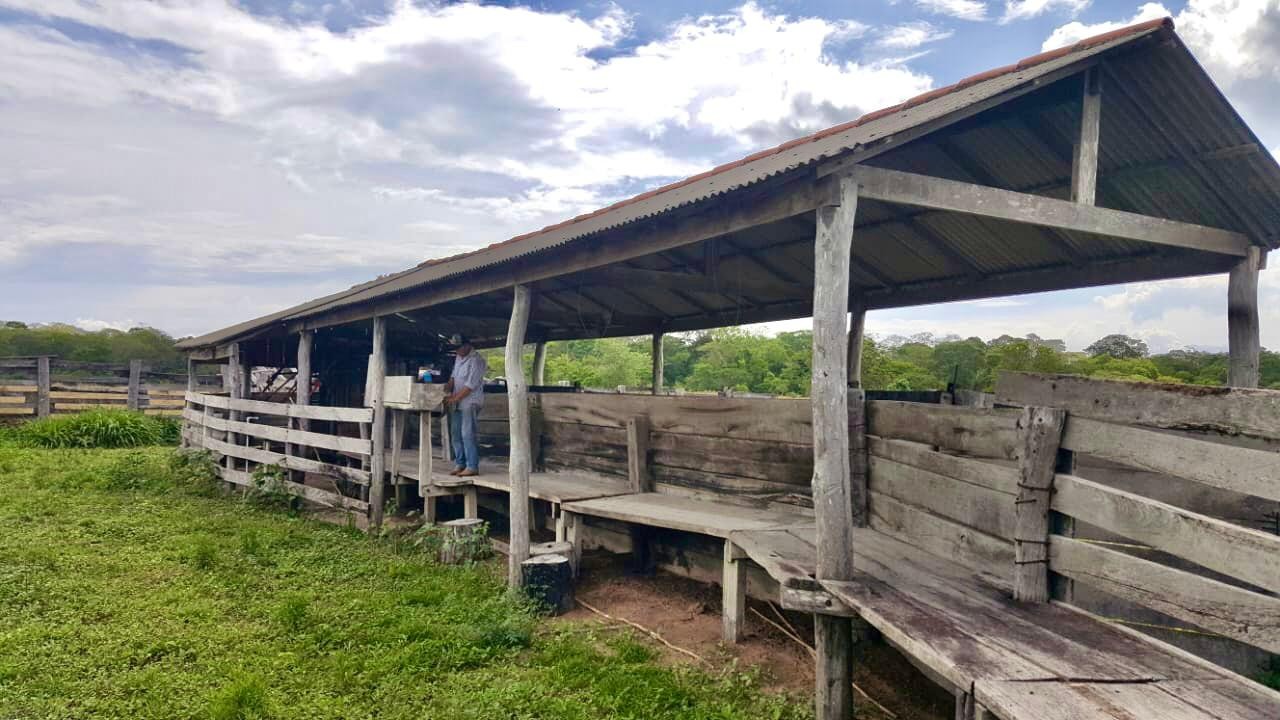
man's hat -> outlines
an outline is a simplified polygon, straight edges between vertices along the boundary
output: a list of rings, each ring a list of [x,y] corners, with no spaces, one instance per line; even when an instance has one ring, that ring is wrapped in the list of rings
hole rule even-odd
[[[456,333],[450,337],[450,344],[459,347],[470,344],[470,339],[464,335]]]

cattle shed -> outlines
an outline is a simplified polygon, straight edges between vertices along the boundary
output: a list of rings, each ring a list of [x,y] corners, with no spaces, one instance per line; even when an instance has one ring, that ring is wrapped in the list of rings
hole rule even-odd
[[[1280,651],[1280,537],[1165,497],[1164,485],[1125,485],[1126,472],[1143,473],[1257,503],[1280,503],[1280,393],[1258,389],[1258,274],[1280,237],[1280,167],[1221,94],[1165,19],[1128,27],[1004,66],[588,214],[463,255],[431,261],[310,302],[181,342],[192,363],[224,365],[225,393],[188,392],[183,443],[218,454],[224,481],[252,485],[254,467],[283,465],[286,491],[354,513],[378,526],[391,499],[434,520],[438,498],[461,494],[467,519],[485,513],[505,528],[512,585],[543,537],[575,567],[583,549],[606,548],[721,584],[725,642],[739,637],[749,595],[815,616],[816,714],[822,720],[852,716],[851,667],[856,643],[877,634],[955,696],[957,719],[1280,718],[1280,695],[1172,645],[1091,613],[1077,599],[1086,586],[1268,653]],[[1193,388],[1027,375],[1002,376],[995,395],[977,403],[915,402],[863,391],[857,362],[867,310],[1226,273],[1231,387]],[[813,376],[808,400],[673,396],[662,389],[663,333],[813,317]],[[467,333],[479,347],[506,347],[506,368],[520,368],[525,345],[535,346],[532,377],[511,371],[482,414],[487,470],[469,479],[444,474],[448,430],[433,406],[415,405],[395,379],[442,350],[443,335]],[[545,342],[639,334],[655,339],[653,395],[570,392],[543,383]],[[255,394],[246,379],[248,368],[277,368],[320,383],[300,381],[289,399]],[[1081,527],[1097,528],[1124,542],[1085,540]]]

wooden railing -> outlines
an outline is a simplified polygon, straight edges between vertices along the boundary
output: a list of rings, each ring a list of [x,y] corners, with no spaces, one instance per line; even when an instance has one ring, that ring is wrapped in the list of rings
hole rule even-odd
[[[106,407],[138,410],[151,415],[180,415],[184,406],[187,378],[186,374],[154,372],[139,360],[119,364],[66,361],[49,356],[0,358],[0,416],[19,419],[78,412]],[[220,382],[214,375],[197,379],[208,383]]]
[[[1102,544],[1061,533],[1050,537],[1050,568],[1065,577],[1212,632],[1272,652],[1280,650],[1280,536],[1082,477],[1088,469],[1055,475],[1052,510],[1132,541],[1136,545]],[[1088,380],[1079,377],[1020,375],[1004,376],[996,391],[999,402],[1033,401],[1069,410],[1061,446],[1067,450],[1232,494],[1252,506],[1272,505],[1280,498],[1280,392]],[[1191,562],[1194,567],[1159,561],[1162,553]]]
[[[341,483],[367,487],[372,482],[367,460],[373,452],[368,430],[373,420],[373,409],[313,406],[230,398],[226,396],[189,392],[185,394],[183,442],[186,446],[209,450],[221,459],[220,471],[222,479],[240,485],[254,487],[253,471],[260,466],[273,466],[303,474],[302,483],[286,477],[280,480],[279,490],[329,506],[361,511],[369,509],[366,501],[348,495]],[[328,433],[303,428],[299,421],[331,423],[336,432]],[[340,427],[356,425],[356,437],[336,433]],[[329,489],[309,484],[308,474],[328,482]],[[342,463],[353,455],[360,466],[348,466]]]
[[[1056,461],[1062,470],[1054,474],[1049,507],[1058,517],[1046,535],[1048,568],[1067,584],[1058,599],[1076,603],[1075,582],[1161,613],[1182,623],[1271,652],[1280,650],[1280,536],[1235,522],[1241,512],[1211,514],[1211,509],[1195,506],[1216,493],[1248,507],[1280,508],[1280,392],[1176,386],[1013,374],[1001,378],[994,409],[874,401],[868,402],[870,526],[1011,586],[1016,566],[1014,537],[1022,537],[1016,510],[1024,469],[1019,464],[1025,437],[1023,407],[1056,408],[1067,412]],[[1127,475],[1116,464],[1141,474],[1145,483],[1124,484]],[[1176,503],[1175,482],[1202,487],[1179,491],[1185,501]]]

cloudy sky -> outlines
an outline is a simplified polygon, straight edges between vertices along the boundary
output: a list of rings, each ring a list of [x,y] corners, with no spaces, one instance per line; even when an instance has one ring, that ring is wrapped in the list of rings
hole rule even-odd
[[[505,239],[1031,54],[1129,23],[1166,15],[1269,148],[1280,149],[1280,0],[1194,0],[1161,4],[1103,0],[781,0],[775,2],[537,1],[517,6],[374,0],[0,0],[0,319],[74,323],[89,328],[152,325],[178,335],[203,332],[340,289],[386,272]],[[1080,348],[1109,331],[1144,336],[1154,348],[1225,346],[1225,279],[1211,278],[872,313],[868,329],[878,333],[1041,334]],[[1280,348],[1280,281],[1263,272],[1263,345]]]

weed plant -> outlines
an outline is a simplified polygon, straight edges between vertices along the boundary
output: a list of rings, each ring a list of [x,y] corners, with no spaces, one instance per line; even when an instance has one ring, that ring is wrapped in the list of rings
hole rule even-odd
[[[153,445],[176,445],[180,432],[180,425],[174,419],[144,415],[139,412],[120,409],[105,408],[68,415],[59,415],[27,422],[16,426],[10,433],[13,440],[23,446],[54,449],[77,448],[126,448]]]

